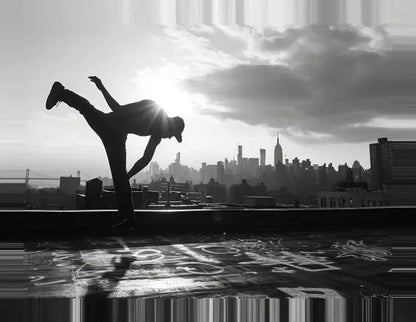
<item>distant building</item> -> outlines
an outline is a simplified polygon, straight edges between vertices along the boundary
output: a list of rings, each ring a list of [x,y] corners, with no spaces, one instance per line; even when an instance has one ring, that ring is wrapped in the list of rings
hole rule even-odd
[[[322,208],[347,208],[352,207],[356,208],[363,207],[382,207],[387,205],[386,198],[386,194],[381,191],[368,191],[364,189],[360,188],[351,188],[344,191],[320,191],[318,195],[319,207]]]
[[[152,180],[157,178],[160,174],[160,168],[158,163],[156,162],[151,162],[149,166],[150,176]]]
[[[258,208],[274,208],[276,205],[276,198],[268,196],[246,196],[243,204],[244,206]]]
[[[264,149],[260,149],[260,166],[263,167],[265,166],[266,162],[266,150]]]
[[[303,160],[301,163],[302,167],[305,169],[311,169],[312,167],[312,165],[310,159],[305,159],[307,160]]]
[[[208,183],[211,178],[217,180],[217,165],[208,165],[204,162],[202,165],[200,172],[201,176],[201,182],[204,183]]]
[[[218,182],[213,179],[210,179],[209,183],[205,184],[194,185],[194,192],[199,194],[201,197],[202,201],[206,201],[207,197],[211,197],[213,202],[219,203],[223,203],[227,201],[226,189],[227,189],[225,184],[222,184]]]
[[[25,183],[0,183],[0,209],[25,209],[29,206],[27,193],[28,185]]]
[[[262,183],[259,184],[255,186],[248,184],[246,179],[242,179],[242,180],[241,184],[232,185],[230,188],[230,199],[232,203],[243,204],[246,196],[267,196],[267,187]]]
[[[384,184],[416,184],[416,141],[390,141],[386,138],[380,138],[377,143],[370,144],[370,157],[371,167],[372,183],[374,188],[382,189]]]
[[[168,170],[168,174],[174,177],[177,182],[180,182],[191,181],[191,172],[189,167],[181,164],[180,162],[181,160],[181,155],[179,151],[176,155],[175,162],[170,164]]]
[[[247,163],[247,172],[251,177],[255,177],[257,173],[259,166],[259,159],[257,158],[248,158]]]
[[[133,206],[135,209],[146,208],[151,204],[158,203],[159,199],[159,193],[154,191],[149,191],[146,186],[142,188],[144,189],[140,190],[133,188],[132,191],[132,196]],[[98,203],[96,210],[99,206],[105,209],[117,209],[117,203],[115,191],[116,190],[107,188],[103,190],[102,202]]]
[[[343,165],[339,165],[338,170],[339,180],[337,181],[344,182],[353,182],[353,172],[351,168],[346,163]]]
[[[180,183],[176,182],[174,178],[172,176],[169,180],[169,181],[165,178],[159,179],[161,180],[152,181],[149,185],[149,189],[153,191],[157,191],[162,194],[168,191],[168,189],[171,191],[176,191],[183,194],[190,192],[191,188],[191,184],[188,182]]]
[[[85,201],[85,209],[97,209],[97,206],[101,206],[100,205],[102,198],[103,185],[102,181],[97,178],[96,178],[86,182]]]
[[[59,187],[61,194],[62,199],[61,201],[61,205],[63,209],[75,209],[76,207],[76,192],[80,190],[80,177],[75,177],[69,176],[71,177],[60,177],[60,182]]]
[[[241,161],[243,157],[243,147],[242,145],[238,145],[238,148],[237,163],[240,167],[241,165],[242,162]]]
[[[217,178],[218,182],[222,184],[226,183],[226,179],[225,172],[224,162],[220,161],[218,161],[217,164]]]
[[[364,170],[362,166],[361,166],[359,161],[355,160],[352,166],[352,170],[353,180],[355,182],[359,182],[363,180],[363,178]]]
[[[274,197],[276,201],[276,205],[281,206],[288,206],[293,204],[294,202],[295,197],[292,191],[291,191],[284,187],[281,187],[280,189],[270,192],[269,191],[269,195]]]
[[[274,153],[274,165],[278,164],[279,163],[283,163],[283,157],[282,148],[279,141],[279,136],[277,133],[277,142],[275,146]]]
[[[379,138],[377,143],[370,144],[371,181],[371,188],[374,189],[384,190],[388,195],[389,205],[416,205],[416,141],[390,141],[386,138]]]
[[[80,190],[80,177],[75,177],[69,176],[71,177],[60,177],[60,181],[59,188],[62,193],[74,195],[76,191]]]

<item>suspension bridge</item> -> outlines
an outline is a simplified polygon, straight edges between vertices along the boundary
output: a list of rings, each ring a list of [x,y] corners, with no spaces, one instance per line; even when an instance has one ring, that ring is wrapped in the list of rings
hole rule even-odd
[[[61,177],[55,177],[45,174],[29,169],[23,170],[0,170],[0,181],[4,181],[8,180],[13,181],[24,181],[27,185],[31,181],[59,181]],[[75,176],[81,178],[81,174],[79,170],[78,170]],[[82,183],[89,179],[81,179]]]

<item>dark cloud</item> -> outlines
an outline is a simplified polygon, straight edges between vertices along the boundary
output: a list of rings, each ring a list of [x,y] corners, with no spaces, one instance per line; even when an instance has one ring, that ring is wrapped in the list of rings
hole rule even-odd
[[[333,46],[348,48],[361,45],[365,45],[373,39],[367,35],[357,32],[357,30],[349,27],[347,28],[334,28],[322,25],[312,25],[305,29],[289,29],[283,32],[274,31],[274,34],[269,31],[262,34],[262,38],[260,44],[261,49],[269,51],[277,51],[284,50],[305,40]]]
[[[399,139],[412,138],[416,133],[413,129],[371,127],[367,124],[375,118],[401,118],[416,117],[416,52],[412,51],[401,52],[388,46],[388,35],[381,31],[351,28],[311,27],[306,29],[271,33],[269,29],[265,34],[256,34],[256,47],[252,52],[257,58],[247,62],[224,70],[218,70],[202,77],[187,80],[185,84],[191,90],[204,94],[214,104],[223,106],[226,110],[218,110],[205,107],[204,112],[227,118],[237,119],[250,124],[261,124],[282,129],[296,138],[296,133],[311,134],[321,134],[330,139],[347,142],[371,141],[380,136],[388,136]],[[258,63],[258,58],[263,57],[284,57],[277,65],[274,61]]]

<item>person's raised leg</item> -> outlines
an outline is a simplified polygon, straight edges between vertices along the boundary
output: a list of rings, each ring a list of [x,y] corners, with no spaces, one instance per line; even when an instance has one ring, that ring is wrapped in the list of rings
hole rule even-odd
[[[46,109],[50,110],[60,102],[63,101],[68,105],[78,110],[82,114],[83,114],[94,108],[88,100],[81,96],[67,89],[59,82],[55,82],[52,87],[46,101]]]
[[[105,121],[105,113],[98,110],[85,98],[67,89],[59,82],[55,82],[52,87],[47,99],[46,103],[46,107],[48,110],[53,108],[57,104],[61,101],[65,103],[69,106],[79,111],[84,117],[92,129],[101,137],[104,132],[108,131],[108,127]]]

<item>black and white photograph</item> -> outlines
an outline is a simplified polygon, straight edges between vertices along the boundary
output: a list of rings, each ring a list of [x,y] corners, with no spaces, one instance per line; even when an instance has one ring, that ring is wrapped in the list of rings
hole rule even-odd
[[[412,0],[0,0],[0,322],[92,322],[416,322],[416,3]]]

